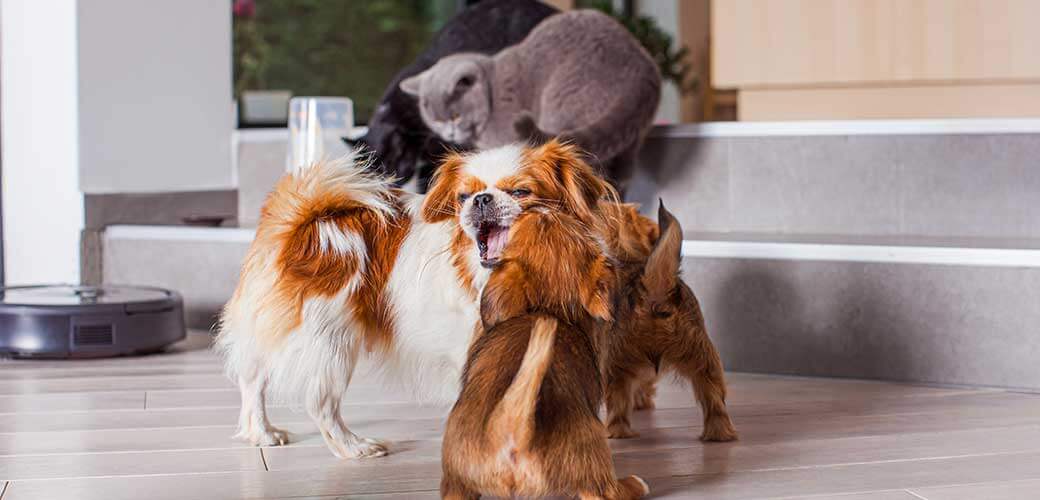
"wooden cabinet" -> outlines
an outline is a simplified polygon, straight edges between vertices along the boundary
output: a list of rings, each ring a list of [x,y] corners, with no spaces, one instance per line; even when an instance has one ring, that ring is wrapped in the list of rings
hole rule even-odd
[[[881,118],[971,116],[1040,116],[1040,29],[1035,28],[1040,16],[1040,0],[714,0],[711,8],[713,81],[715,87],[737,89],[740,119]]]

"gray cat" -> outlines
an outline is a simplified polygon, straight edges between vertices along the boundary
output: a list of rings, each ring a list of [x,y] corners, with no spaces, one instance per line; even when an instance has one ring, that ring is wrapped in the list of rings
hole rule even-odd
[[[523,140],[541,141],[554,135],[572,140],[589,154],[590,159],[620,189],[630,176],[635,155],[656,111],[660,95],[660,76],[657,66],[640,44],[620,24],[599,11],[577,10],[550,17],[541,23],[520,43],[491,56],[467,53],[444,57],[428,70],[402,81],[400,89],[418,98],[421,117],[430,129],[445,140],[461,145],[488,148]]]

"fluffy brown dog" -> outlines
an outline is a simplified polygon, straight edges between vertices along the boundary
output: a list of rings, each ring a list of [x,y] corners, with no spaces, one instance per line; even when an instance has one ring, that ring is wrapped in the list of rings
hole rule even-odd
[[[630,426],[630,415],[633,407],[652,408],[655,382],[662,370],[671,369],[679,376],[690,381],[704,415],[703,441],[732,441],[737,435],[725,405],[726,389],[722,362],[708,336],[698,302],[693,292],[680,278],[682,230],[674,216],[661,203],[658,214],[660,236],[644,265],[631,264],[619,266],[621,298],[615,311],[615,332],[611,335],[610,364],[607,377],[608,391],[606,398],[608,414],[607,423],[611,438],[624,438],[637,436]]]
[[[447,421],[442,453],[442,497],[455,499],[476,498],[483,494],[506,497],[563,494],[587,498],[636,499],[649,492],[645,482],[634,476],[617,481],[604,427],[597,415],[603,396],[602,368],[606,352],[606,335],[611,326],[612,291],[616,278],[614,266],[602,240],[593,236],[589,228],[571,216],[556,211],[535,209],[521,214],[509,230],[508,242],[482,296],[481,315],[485,331],[471,346],[463,377],[463,389]]]

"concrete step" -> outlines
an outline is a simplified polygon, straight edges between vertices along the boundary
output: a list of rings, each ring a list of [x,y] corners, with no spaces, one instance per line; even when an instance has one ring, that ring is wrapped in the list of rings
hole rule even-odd
[[[835,238],[821,238],[822,243],[788,237],[779,242],[765,241],[765,235],[742,235],[740,240],[725,239],[731,235],[688,234],[684,247],[684,277],[700,298],[710,335],[721,352],[728,369],[754,372],[868,378],[944,384],[959,384],[1040,390],[1040,254],[1040,240],[999,241],[982,239],[962,239],[959,246],[917,239],[912,246],[906,239],[860,238],[856,244],[834,243]]]
[[[654,207],[661,196],[689,231],[802,235],[939,237],[1040,238],[1040,119],[1016,120],[927,120],[765,123],[719,123],[655,128],[641,152],[637,173],[628,192],[628,199]]]
[[[210,329],[215,323],[218,312],[230,297],[237,283],[240,269],[255,230],[239,228],[214,228],[171,226],[125,226],[117,225],[106,228],[101,237],[101,274],[103,283],[112,284],[124,283],[157,286],[179,291],[183,296],[187,325],[192,328]]]
[[[1040,119],[703,124],[654,128],[646,143],[627,197],[653,214],[660,196],[686,228],[685,275],[702,300],[710,331],[730,368],[742,371],[877,378],[926,382],[1040,389],[1040,307],[1040,161]],[[234,289],[241,261],[253,236],[252,229],[110,226],[100,237],[103,282],[161,285],[183,292],[190,325],[207,328]],[[254,225],[263,197],[284,170],[285,130],[241,134],[236,139],[239,224]]]
[[[689,232],[684,243],[684,275],[701,300],[711,337],[719,348],[729,369],[770,373],[875,378],[933,383],[995,386],[1040,390],[1040,307],[1040,240],[1004,240],[963,237],[955,242],[924,238],[849,238],[841,235],[791,236]],[[253,231],[248,229],[127,226],[112,226],[103,235],[103,274],[105,282],[155,285],[176,289],[184,295],[189,324],[208,329],[221,305],[230,297]]]
[[[1040,237],[1040,164],[1035,157],[1040,148],[1040,119],[959,119],[955,120],[898,120],[809,122],[712,123],[655,127],[646,141],[628,196],[629,200],[655,205],[661,195],[690,230],[720,232],[757,232],[787,234],[1024,238]],[[234,137],[239,226],[254,227],[265,196],[284,171],[288,132],[284,129],[239,131]]]

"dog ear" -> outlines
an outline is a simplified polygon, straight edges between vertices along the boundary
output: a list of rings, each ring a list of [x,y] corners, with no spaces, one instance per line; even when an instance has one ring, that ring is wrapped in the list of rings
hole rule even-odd
[[[606,197],[618,198],[615,190],[582,158],[582,154],[576,146],[561,142],[557,139],[552,139],[536,150],[536,156],[540,157],[554,168],[557,181],[563,191],[565,202],[572,213],[580,220],[587,222],[592,220],[600,200]]]
[[[458,209],[457,189],[459,171],[464,161],[463,157],[457,153],[452,153],[444,159],[434,175],[427,193],[423,201],[421,212],[424,221],[431,223],[440,222],[456,216]]]
[[[490,329],[502,321],[524,314],[531,308],[531,299],[527,294],[532,289],[526,279],[527,275],[520,265],[513,262],[504,262],[492,274],[481,295],[480,310],[482,323],[485,329]]]
[[[593,262],[587,279],[581,282],[582,305],[588,314],[598,319],[608,321],[612,320],[612,296],[614,269],[610,260],[605,256],[601,255]]]
[[[419,97],[420,93],[422,79],[426,73],[424,70],[424,72],[414,75],[400,82],[399,87],[404,93],[414,97]]]
[[[681,248],[683,239],[681,226],[675,217],[664,207],[663,202],[659,202],[658,221],[660,235],[646,263],[641,280],[652,302],[663,302],[676,286],[678,278],[681,259]]]

